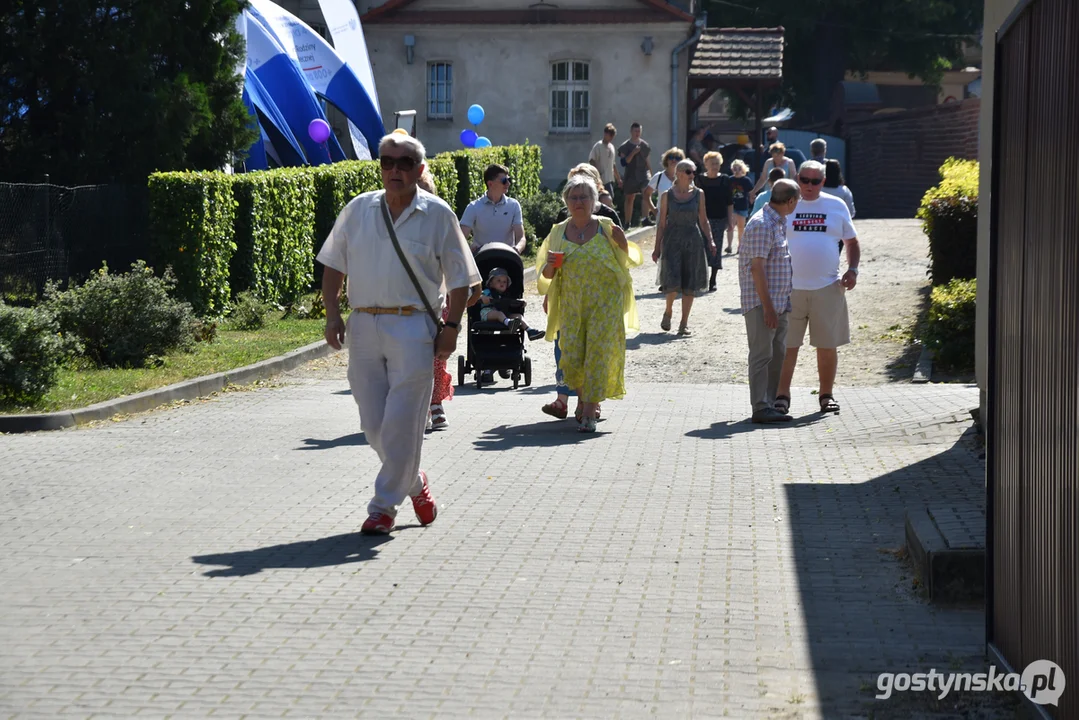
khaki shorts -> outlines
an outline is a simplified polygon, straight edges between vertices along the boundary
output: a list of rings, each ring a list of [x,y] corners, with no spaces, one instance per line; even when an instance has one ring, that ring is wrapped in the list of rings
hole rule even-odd
[[[810,345],[816,348],[831,349],[850,343],[850,337],[848,309],[845,297],[845,289],[839,281],[833,284],[817,290],[793,290],[790,299],[792,307],[786,339],[786,347],[795,348],[802,346],[807,325],[810,332]]]

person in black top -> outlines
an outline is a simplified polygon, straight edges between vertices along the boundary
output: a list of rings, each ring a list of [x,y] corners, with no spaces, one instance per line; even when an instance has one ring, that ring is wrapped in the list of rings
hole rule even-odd
[[[733,201],[730,177],[720,172],[724,160],[720,153],[712,151],[704,154],[705,175],[697,180],[697,184],[703,189],[706,203],[706,211],[713,238],[719,238],[720,244],[726,230],[734,224]],[[717,252],[709,257],[711,272],[709,291],[715,291],[718,270],[722,269],[722,252]]]

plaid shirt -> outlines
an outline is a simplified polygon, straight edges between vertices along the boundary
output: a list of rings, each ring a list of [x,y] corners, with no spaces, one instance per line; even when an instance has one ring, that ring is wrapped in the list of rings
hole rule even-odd
[[[786,221],[769,205],[765,205],[762,210],[752,216],[745,227],[739,249],[739,275],[742,313],[745,314],[761,304],[751,272],[751,261],[755,258],[763,258],[768,289],[774,309],[780,314],[791,310],[790,297],[792,289],[792,272],[786,236]]]

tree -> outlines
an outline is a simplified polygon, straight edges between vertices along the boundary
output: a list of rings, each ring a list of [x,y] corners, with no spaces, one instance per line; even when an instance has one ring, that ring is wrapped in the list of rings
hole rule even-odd
[[[921,78],[930,85],[939,85],[943,72],[961,59],[963,42],[975,42],[982,27],[983,0],[796,0],[755,0],[757,6],[750,6],[750,0],[704,0],[711,27],[784,27],[784,86],[765,106],[777,103],[794,108],[802,118],[819,121],[828,119],[834,90],[848,71],[862,73],[878,70],[902,71]]]
[[[236,72],[243,55],[242,39],[235,30],[235,21],[247,0],[8,0],[0,11],[0,180],[40,181],[45,172],[53,182],[68,184],[120,181],[144,183],[149,172],[163,170],[221,168],[256,139],[241,97],[242,83]]]

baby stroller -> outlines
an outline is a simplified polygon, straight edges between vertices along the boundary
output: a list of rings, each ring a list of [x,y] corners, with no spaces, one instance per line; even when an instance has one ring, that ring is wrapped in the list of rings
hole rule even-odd
[[[474,373],[477,388],[482,387],[484,371],[498,371],[512,378],[514,390],[520,386],[522,377],[526,387],[532,384],[532,366],[525,347],[525,331],[520,328],[513,330],[500,322],[480,320],[481,303],[468,308],[467,347],[467,356],[458,356],[458,386],[464,386],[468,373]],[[476,255],[475,260],[482,278],[486,279],[491,270],[497,267],[503,268],[509,273],[510,283],[504,298],[495,302],[494,307],[506,314],[523,313],[526,305],[522,299],[524,288],[524,270],[522,258],[512,247],[501,243],[491,243],[482,247]]]

